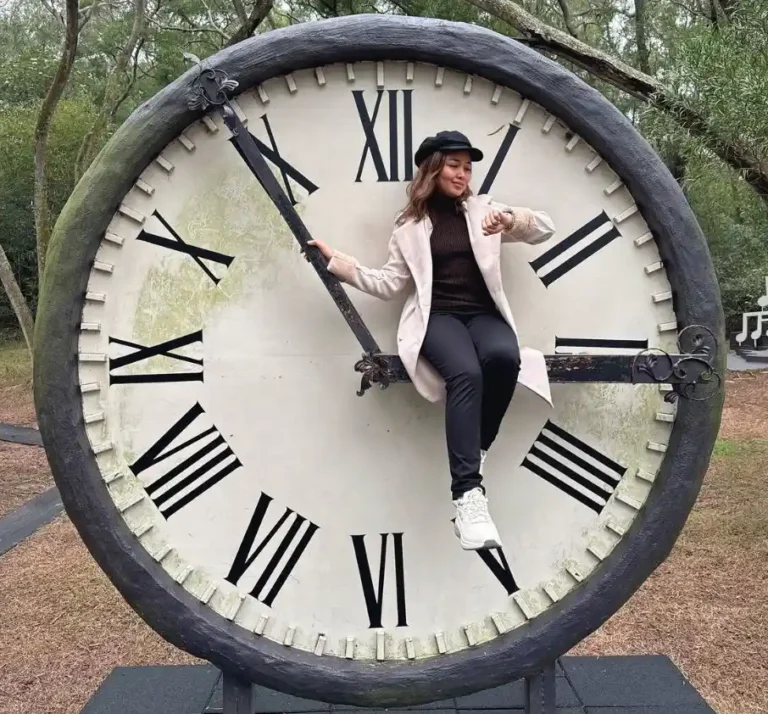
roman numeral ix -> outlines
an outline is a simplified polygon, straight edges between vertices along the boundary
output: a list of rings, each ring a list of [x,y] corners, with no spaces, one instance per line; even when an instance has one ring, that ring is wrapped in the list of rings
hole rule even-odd
[[[268,606],[272,606],[273,602],[319,528],[313,523],[287,507],[280,517],[258,544],[256,542],[273,498],[262,492],[226,579],[236,585],[257,558],[273,540],[277,543],[271,555],[264,566],[250,594]]]
[[[413,177],[412,99],[412,90],[386,90],[388,95],[389,165],[385,165],[384,159],[374,130],[381,106],[385,90],[377,90],[377,95],[372,114],[368,111],[363,94],[363,90],[353,90],[352,92],[365,137],[365,142],[355,181],[360,183],[363,170],[369,155],[373,163],[378,181],[400,181],[399,160],[400,137],[402,134],[403,180],[410,181]],[[398,95],[401,91],[403,98],[403,112],[402,125],[399,124],[398,107]]]
[[[365,604],[371,628],[382,627],[382,619],[388,538],[391,534],[393,543],[397,616],[397,627],[407,626],[404,578],[403,533],[381,533],[381,541],[377,585],[374,584],[363,535],[355,535],[351,536],[362,587]]]
[[[136,239],[189,255],[215,284],[220,283],[220,278],[215,275],[202,260],[208,260],[228,267],[233,261],[234,257],[184,242],[178,234],[159,212],[155,210],[152,215],[160,222],[171,235],[173,240],[144,227]]]
[[[242,465],[214,425],[191,436],[191,425],[206,412],[197,402],[174,424],[141,456],[129,468],[137,477],[170,457],[185,451],[186,456],[180,455],[178,462],[144,487],[166,519],[199,497]],[[171,445],[179,438],[186,439],[175,446]],[[190,453],[190,447],[195,450]]]
[[[203,381],[203,360],[173,353],[173,350],[192,344],[203,341],[202,331],[198,330],[190,334],[148,347],[135,343],[109,336],[109,343],[130,347],[135,351],[127,355],[109,359],[109,380],[110,384],[174,382]],[[154,356],[162,356],[199,366],[200,370],[192,370],[164,373],[120,374],[114,374],[113,372],[129,365],[149,359]]]
[[[549,421],[542,430],[523,461],[522,465],[545,481],[599,514],[605,506],[625,472],[626,468],[553,423]]]
[[[576,267],[620,236],[620,232],[604,211],[598,216],[588,222],[534,260],[529,263],[543,283],[547,287]],[[569,257],[558,264],[556,260],[571,248],[578,245],[579,249]],[[607,224],[610,228],[596,237],[598,230]]]
[[[256,144],[266,160],[276,167],[282,177],[286,193],[292,205],[296,205],[298,201],[294,194],[289,178],[304,189],[310,196],[319,187],[282,157],[279,151],[268,116],[264,114],[261,118],[268,136],[269,146],[249,132],[251,137]],[[242,157],[240,149],[234,141],[230,140]]]

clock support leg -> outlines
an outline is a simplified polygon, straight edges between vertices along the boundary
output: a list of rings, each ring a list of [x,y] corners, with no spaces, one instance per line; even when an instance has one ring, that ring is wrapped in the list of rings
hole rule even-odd
[[[250,683],[235,676],[225,673],[223,675],[223,705],[222,714],[252,714],[252,691]]]
[[[544,666],[543,670],[525,678],[525,714],[555,714],[556,710],[555,685],[555,663],[553,662]]]

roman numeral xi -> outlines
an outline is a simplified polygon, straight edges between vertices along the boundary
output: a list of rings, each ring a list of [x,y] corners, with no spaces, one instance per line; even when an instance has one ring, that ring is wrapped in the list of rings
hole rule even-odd
[[[545,481],[582,504],[600,514],[627,469],[602,453],[553,423],[549,421],[542,430],[523,461],[522,465]]]
[[[151,445],[129,468],[138,477],[146,471],[151,480],[143,486],[163,516],[167,519],[195,500],[242,465],[215,426],[204,428],[196,433],[191,433],[205,418],[203,409],[198,402]],[[175,456],[171,466],[164,469],[159,466],[163,461]]]

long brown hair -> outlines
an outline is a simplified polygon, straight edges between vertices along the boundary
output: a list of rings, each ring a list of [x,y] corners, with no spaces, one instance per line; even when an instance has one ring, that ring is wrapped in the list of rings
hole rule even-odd
[[[413,179],[407,188],[408,203],[396,220],[396,224],[400,226],[411,220],[418,223],[428,214],[427,201],[437,189],[437,178],[441,172],[445,163],[447,156],[444,152],[434,152],[420,165]],[[472,194],[468,185],[466,191],[456,200],[464,200]]]

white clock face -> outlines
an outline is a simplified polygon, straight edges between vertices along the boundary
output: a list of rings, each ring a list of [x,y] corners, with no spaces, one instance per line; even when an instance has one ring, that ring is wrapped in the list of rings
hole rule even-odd
[[[79,370],[88,435],[113,500],[137,538],[179,584],[211,608],[259,636],[325,656],[388,660],[439,656],[491,640],[550,609],[610,554],[648,497],[675,416],[658,385],[552,384],[553,407],[520,386],[485,465],[485,486],[505,548],[480,554],[462,551],[454,534],[442,404],[429,404],[406,383],[356,396],[360,375],[352,369],[362,350],[276,210],[237,152],[220,117],[214,113],[188,127],[144,172],[110,223],[91,272],[79,346]],[[568,352],[632,354],[651,346],[674,352],[677,326],[667,277],[650,234],[628,191],[595,152],[553,117],[507,88],[431,65],[389,62],[341,64],[275,78],[238,96],[235,105],[313,235],[375,267],[383,263],[396,212],[403,207],[413,152],[423,138],[443,129],[459,129],[486,153],[475,167],[472,188],[507,204],[546,210],[558,228],[555,237],[540,246],[504,245],[503,278],[522,344],[548,354]],[[396,352],[396,327],[402,302],[384,303],[350,290],[350,296],[384,352]]]

